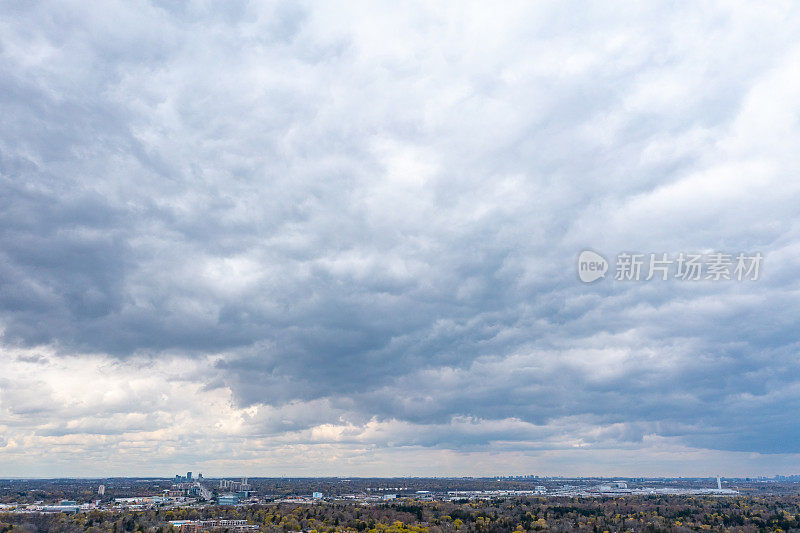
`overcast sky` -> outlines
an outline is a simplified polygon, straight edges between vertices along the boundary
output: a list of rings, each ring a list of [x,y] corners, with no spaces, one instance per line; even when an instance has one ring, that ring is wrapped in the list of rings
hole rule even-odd
[[[494,474],[739,475],[800,473],[800,10],[796,3],[464,2],[48,2],[6,1],[0,8],[0,476],[83,475],[170,475],[191,470],[213,475],[490,475]],[[758,281],[615,281],[613,260],[622,251],[758,253],[764,257]],[[607,277],[587,285],[577,279],[576,258],[584,248],[599,251],[613,262]]]

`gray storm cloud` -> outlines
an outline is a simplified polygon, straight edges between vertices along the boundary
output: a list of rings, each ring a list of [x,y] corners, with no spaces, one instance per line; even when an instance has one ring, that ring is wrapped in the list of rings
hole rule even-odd
[[[704,449],[800,454],[795,414],[800,406],[798,352],[798,163],[800,80],[794,72],[800,18],[790,5],[693,7],[562,4],[510,5],[500,11],[481,6],[254,4],[232,2],[223,7],[163,3],[76,5],[22,2],[0,7],[0,324],[6,349],[53,349],[51,358],[103,356],[115,360],[181,358],[207,390],[230,387],[236,405],[285,410],[248,421],[263,435],[282,435],[329,423],[364,427],[372,421],[397,421],[397,434],[357,433],[353,441],[473,450],[501,440],[512,449],[549,446],[554,435],[568,434],[571,419],[585,443],[626,447],[656,435]],[[589,287],[576,280],[574,258],[587,247],[602,252],[760,251],[765,257],[762,279],[751,283],[612,282],[613,272]],[[107,426],[115,432],[160,425],[157,408],[148,404]],[[48,435],[99,430],[91,419],[38,429]],[[3,382],[6,409],[21,414],[27,399]]]

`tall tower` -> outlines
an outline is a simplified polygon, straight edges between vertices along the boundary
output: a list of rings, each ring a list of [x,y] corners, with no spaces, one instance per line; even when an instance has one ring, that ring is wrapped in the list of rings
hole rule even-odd
[[[721,490],[722,488],[721,484],[721,480],[720,476],[717,476],[717,488]]]

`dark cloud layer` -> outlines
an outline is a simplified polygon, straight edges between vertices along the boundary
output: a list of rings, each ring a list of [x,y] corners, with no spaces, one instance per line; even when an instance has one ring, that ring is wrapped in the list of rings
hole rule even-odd
[[[231,3],[216,11],[194,3],[86,6],[14,3],[2,7],[0,50],[0,313],[3,343],[9,347],[53,346],[57,354],[105,354],[125,361],[131,357],[217,359],[205,385],[230,387],[239,406],[263,405],[291,410],[292,402],[326,402],[319,414],[295,413],[282,423],[255,421],[267,435],[307,429],[320,424],[396,421],[420,427],[416,445],[465,450],[504,440],[518,447],[543,446],[570,416],[589,427],[623,427],[594,435],[603,446],[621,446],[656,435],[702,448],[770,453],[800,453],[796,416],[800,401],[798,354],[798,232],[797,141],[800,80],[790,72],[799,52],[793,45],[800,18],[779,4],[756,14],[746,7],[689,8],[605,6],[583,16],[565,3],[484,19],[477,13],[363,7],[365,13],[304,5]],[[765,256],[762,280],[755,282],[578,283],[573,262],[584,247],[606,252],[761,251]],[[498,423],[509,420],[540,425],[543,433]],[[69,424],[41,430],[50,435],[68,434]],[[156,423],[145,413],[128,430]]]

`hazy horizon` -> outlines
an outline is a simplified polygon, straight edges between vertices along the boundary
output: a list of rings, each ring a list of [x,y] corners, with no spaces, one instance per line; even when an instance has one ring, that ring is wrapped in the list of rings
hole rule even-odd
[[[529,477],[523,478],[524,474],[500,474],[492,476],[453,475],[427,476],[355,476],[335,475],[313,476],[249,475],[245,473],[225,474],[207,474],[200,472],[193,472],[194,480],[199,473],[203,474],[203,479],[221,479],[234,480],[243,478],[262,479],[326,479],[359,480],[377,479],[382,480],[405,479],[473,479],[532,480],[537,478]],[[777,476],[791,477],[791,474],[767,474],[756,476],[701,475],[695,476],[663,476],[585,475],[572,476],[568,475],[535,475],[540,479],[619,479],[623,480],[638,479],[671,479],[704,480],[715,481],[717,477],[723,480],[756,479],[760,478],[773,479]],[[147,475],[67,476],[10,476],[0,477],[4,480],[58,480],[62,479],[89,480],[118,479],[139,479],[170,480],[174,479],[175,475]]]

